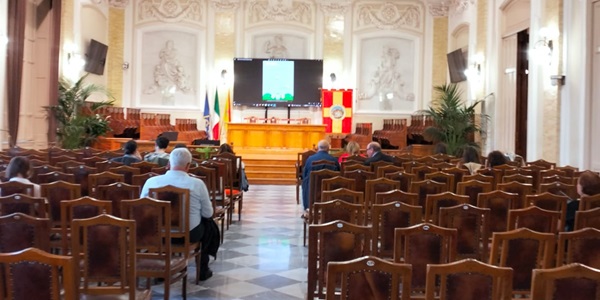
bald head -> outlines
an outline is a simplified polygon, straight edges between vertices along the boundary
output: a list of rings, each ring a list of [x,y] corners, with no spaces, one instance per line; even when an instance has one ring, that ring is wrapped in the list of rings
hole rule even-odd
[[[326,140],[322,140],[318,142],[318,150],[321,151],[328,151],[330,147],[330,143]]]

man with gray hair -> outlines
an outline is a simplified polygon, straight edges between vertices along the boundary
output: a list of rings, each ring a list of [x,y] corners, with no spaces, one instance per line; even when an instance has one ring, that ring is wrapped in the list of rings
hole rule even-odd
[[[200,280],[206,280],[212,276],[212,271],[208,268],[209,254],[205,249],[205,244],[212,242],[207,239],[206,229],[208,223],[212,222],[213,210],[208,191],[206,186],[202,180],[188,176],[188,171],[193,157],[187,148],[176,148],[170,154],[170,158],[168,164],[168,171],[163,175],[152,177],[147,180],[142,189],[140,197],[148,197],[150,188],[158,188],[170,185],[180,188],[188,189],[190,192],[190,211],[189,215],[190,231],[190,242],[194,243],[202,240],[203,248],[201,252]]]
[[[309,200],[309,185],[310,175],[311,171],[314,171],[326,168],[331,169],[336,171],[340,170],[338,159],[334,157],[328,153],[330,147],[330,143],[326,140],[322,140],[318,142],[318,152],[308,158],[307,159],[303,168],[302,195],[303,207],[305,211],[303,217],[307,217],[306,211],[308,210],[310,205]],[[333,162],[333,166],[324,164],[317,165],[313,166],[313,162],[320,160],[325,160]]]
[[[364,164],[368,166],[372,163],[377,161],[394,162],[394,158],[393,157],[388,155],[381,152],[381,147],[379,143],[376,142],[372,142],[368,144],[366,149],[368,157]]]

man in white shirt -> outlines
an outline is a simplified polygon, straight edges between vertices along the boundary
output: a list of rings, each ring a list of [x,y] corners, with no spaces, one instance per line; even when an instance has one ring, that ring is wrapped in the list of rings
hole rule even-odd
[[[202,180],[189,176],[187,172],[190,166],[192,159],[191,153],[185,148],[178,148],[171,151],[169,162],[169,170],[163,175],[149,178],[144,185],[141,193],[141,197],[147,197],[149,194],[149,189],[162,187],[170,185],[180,188],[190,189],[190,213],[189,217],[190,227],[190,242],[195,242],[202,241],[203,243],[208,242],[203,240],[205,236],[205,227],[202,220],[204,218],[210,219],[213,215],[213,209],[207,188]],[[212,276],[212,272],[208,267],[209,258],[207,251],[201,251],[200,280],[206,280]]]

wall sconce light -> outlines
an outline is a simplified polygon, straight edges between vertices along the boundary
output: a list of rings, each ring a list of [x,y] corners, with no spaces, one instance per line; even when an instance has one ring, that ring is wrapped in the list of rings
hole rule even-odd
[[[474,56],[473,56],[472,60],[473,62],[471,66],[464,71],[467,78],[473,80],[478,79],[481,75],[481,66],[484,61],[484,57],[483,54],[479,53]]]
[[[123,62],[122,67],[123,70],[128,70],[130,66],[129,62],[125,62],[127,61]]]

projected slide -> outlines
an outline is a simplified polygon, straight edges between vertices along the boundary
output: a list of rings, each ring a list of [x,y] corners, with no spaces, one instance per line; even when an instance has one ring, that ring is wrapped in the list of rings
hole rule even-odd
[[[294,101],[294,61],[271,61],[267,60],[263,62],[262,99],[264,101]]]

